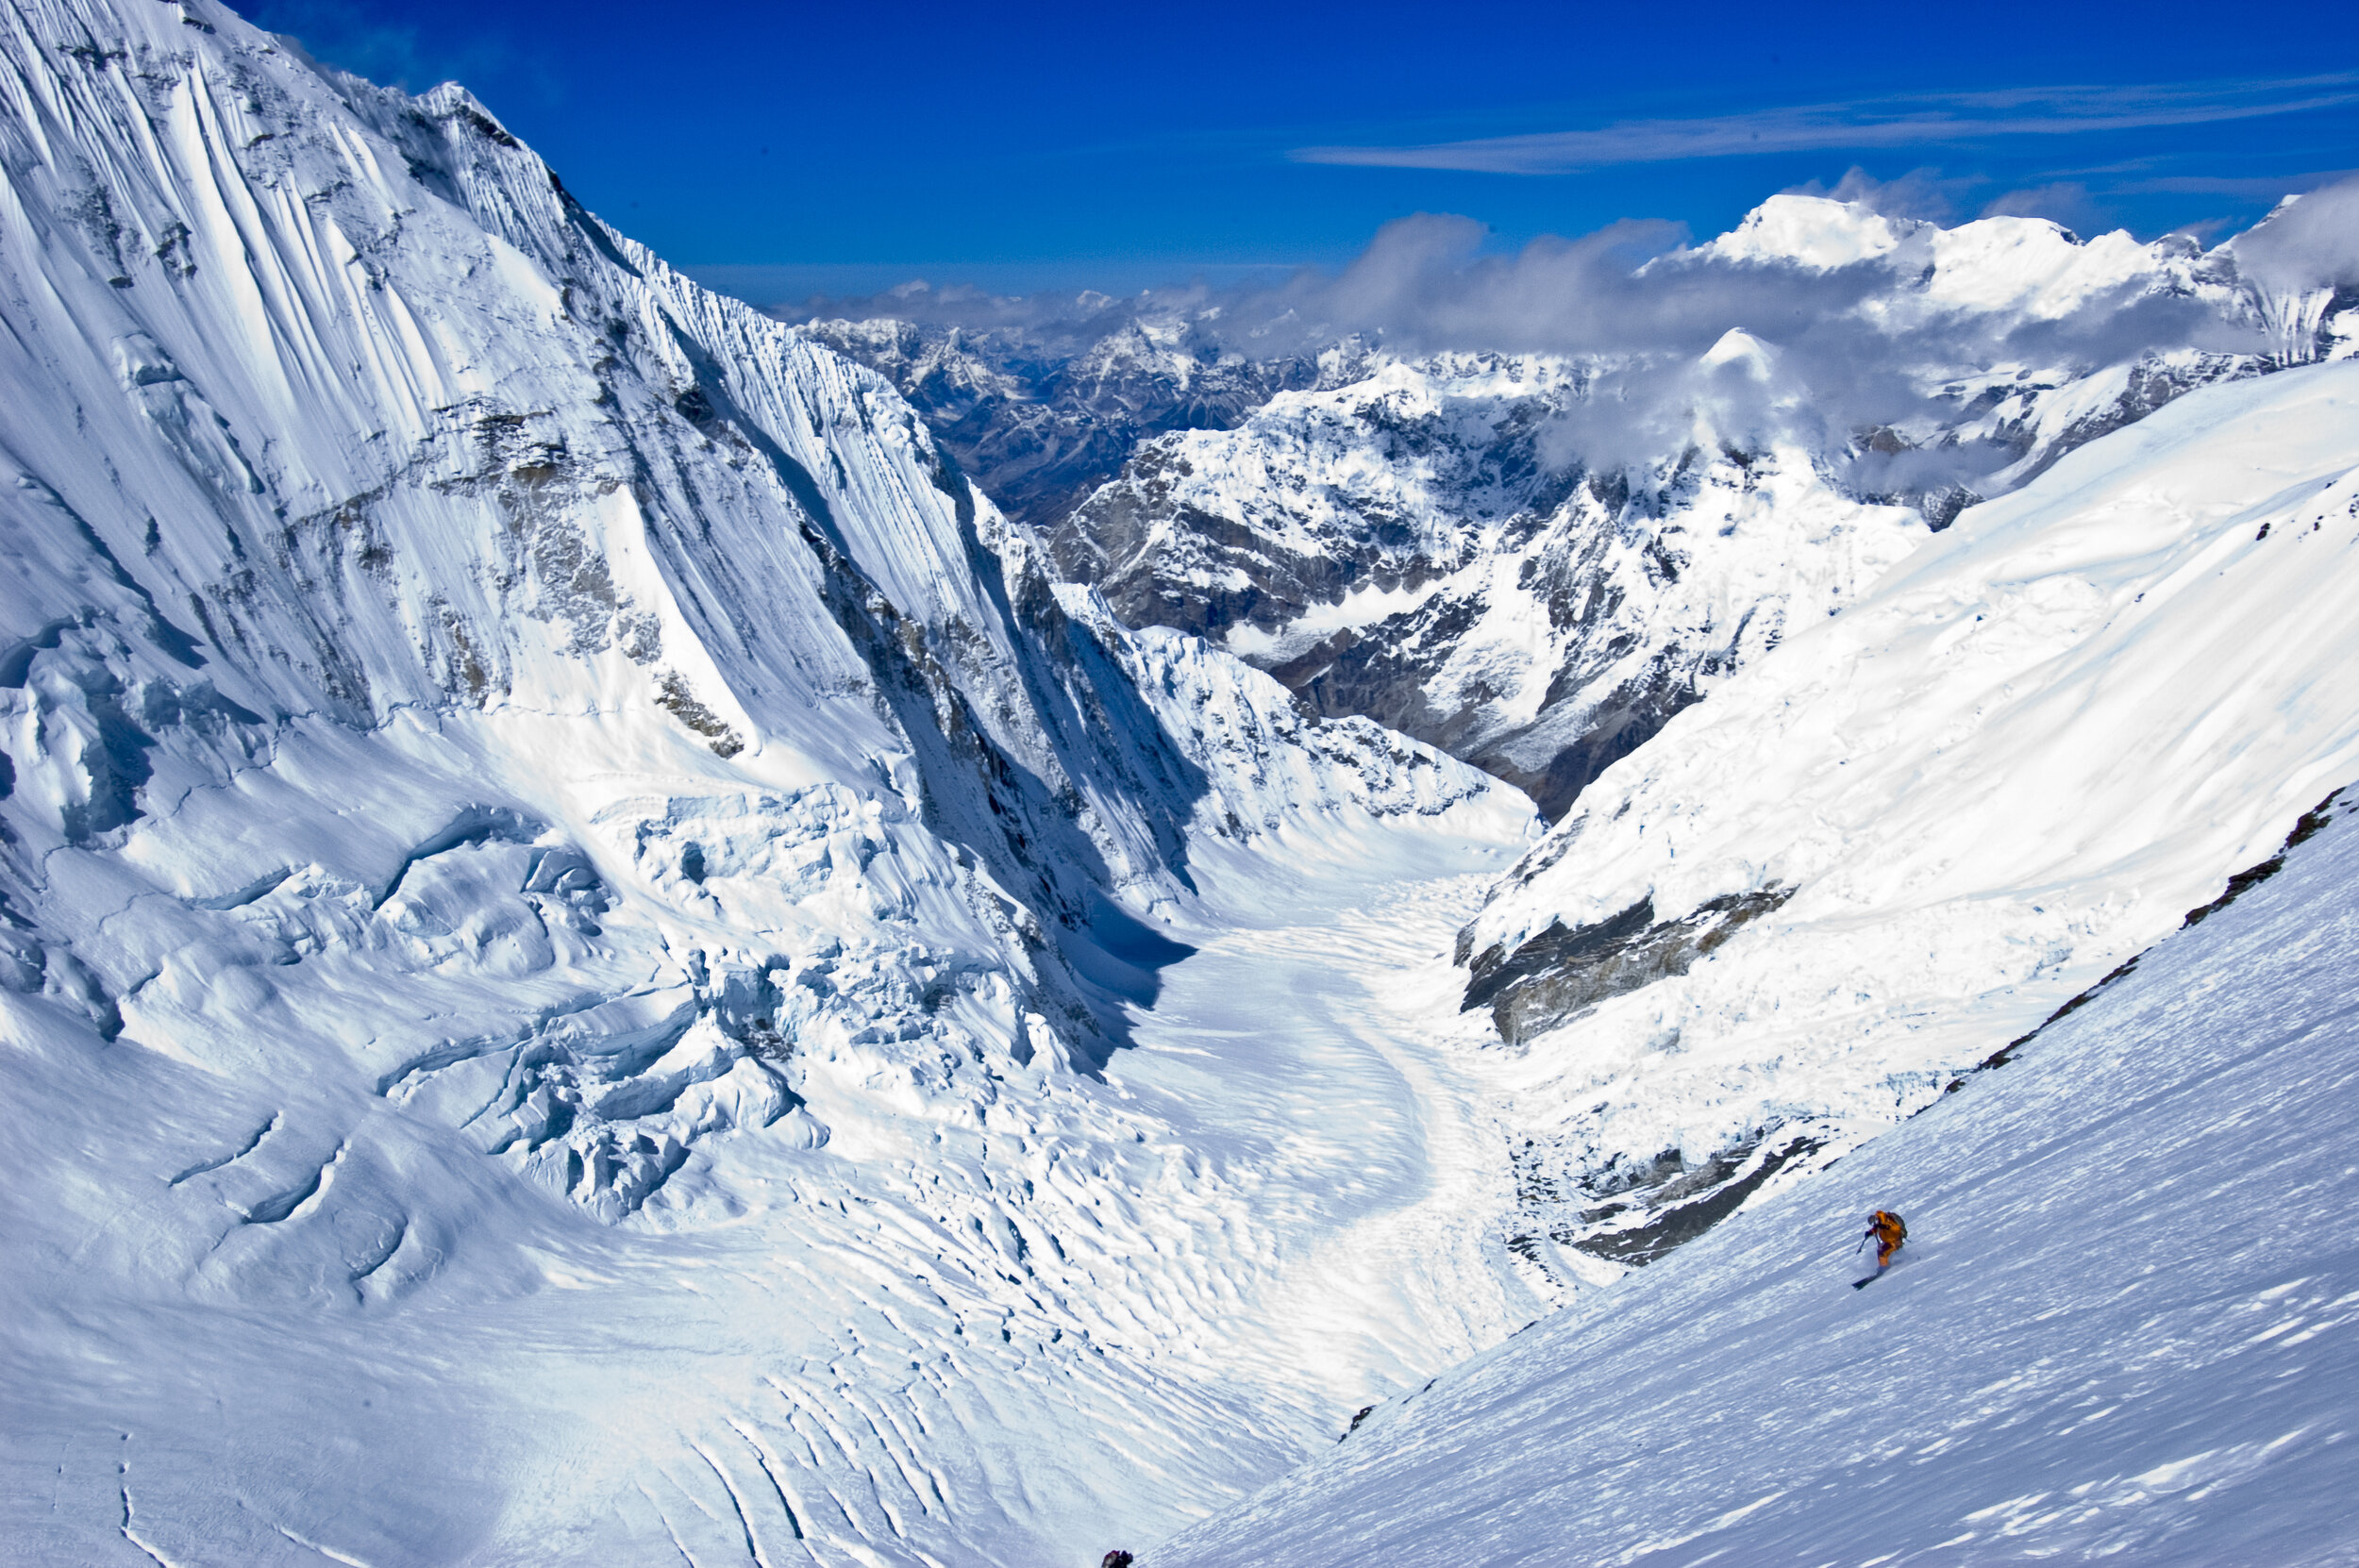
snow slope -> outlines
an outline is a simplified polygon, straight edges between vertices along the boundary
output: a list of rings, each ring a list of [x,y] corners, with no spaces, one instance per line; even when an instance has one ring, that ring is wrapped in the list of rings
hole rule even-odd
[[[2346,1232],[2359,1180],[2346,1151],[2359,1055],[2359,998],[2348,957],[2359,934],[2359,826],[2339,804],[2323,833],[2291,852],[2284,872],[2148,954],[2133,972],[2045,1031],[2016,1056],[1812,1182],[1380,1410],[1324,1460],[1140,1560],[1148,1568],[1349,1562],[1404,1568],[1419,1564],[1977,1563],[2116,1560],[2156,1564],[2359,1561],[2349,1523],[2354,1382],[2359,1382],[2359,1261]],[[1856,1293],[1853,1240],[1870,1208],[1900,1209],[1913,1235],[1888,1276]]]
[[[1103,1078],[995,1064],[996,1097],[966,1115],[937,1088],[879,1073],[853,1048],[811,1045],[806,1093],[834,1136],[818,1150],[773,1134],[719,1135],[632,1220],[608,1226],[517,1182],[407,1103],[374,1100],[325,1062],[310,1083],[198,1070],[135,1043],[11,1023],[7,1134],[45,1162],[7,1181],[0,1560],[251,1565],[317,1561],[319,1550],[371,1564],[614,1562],[943,1564],[1080,1562],[1197,1518],[1318,1451],[1359,1406],[1405,1391],[1534,1315],[1485,1221],[1510,1200],[1476,1078],[1428,1059],[1425,1039],[1450,1020],[1447,933],[1515,848],[1508,834],[1361,819],[1319,839],[1290,827],[1284,854],[1215,841],[1197,864],[1206,897],[1166,930],[1196,951],[1164,969],[1165,993]],[[435,1253],[353,1278],[373,1213],[394,1215]]]
[[[2302,810],[2359,767],[2359,713],[2344,695],[2359,674],[2359,364],[2340,362],[2205,390],[2072,455],[2019,492],[1971,509],[1842,613],[1797,634],[1603,777],[1500,886],[1460,940],[1471,1007],[1488,1009],[1518,1055],[1506,1076],[1536,1228],[1604,1259],[1642,1260],[1726,1210],[1730,1183],[1788,1178],[1935,1100],[1959,1075],[2217,894],[2229,873],[2265,859]]]
[[[1209,650],[1123,633],[1086,594],[1063,594],[883,380],[683,278],[575,204],[552,172],[455,85],[413,98],[320,69],[208,0],[11,0],[0,19],[0,1075],[19,1159],[4,1180],[0,1557],[15,1561],[371,1562],[727,1560],[1021,1563],[1088,1547],[1113,1500],[1174,1521],[1206,1510],[1323,1438],[1337,1406],[1498,1336],[1524,1307],[1504,1261],[1478,1244],[1501,1178],[1450,1177],[1307,1201],[1286,1159],[1316,1108],[1280,1100],[1230,1124],[1141,1102],[1111,1070],[1192,949],[1268,915],[1262,894],[1356,854],[1421,869],[1370,953],[1424,952],[1435,970],[1485,871],[1526,843],[1528,804],[1464,767],[1367,725],[1306,720],[1277,683]],[[1328,1243],[1430,1201],[1473,1239],[1359,1348],[1297,1343],[1231,1368],[1222,1350],[1268,1323]],[[1311,1017],[1271,1049],[1350,1054],[1347,1024]]]

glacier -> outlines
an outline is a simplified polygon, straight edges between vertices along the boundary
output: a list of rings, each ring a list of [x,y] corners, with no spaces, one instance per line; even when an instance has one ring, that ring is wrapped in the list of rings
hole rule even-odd
[[[5,650],[0,671],[7,1114],[29,1159],[8,1180],[7,1550],[28,1560],[484,1562],[800,1552],[865,1562],[1022,1561],[1083,1552],[1116,1513],[1153,1534],[1309,1451],[1344,1409],[1495,1340],[1531,1306],[1496,1231],[1497,1160],[1422,1163],[1408,1021],[1357,998],[1410,950],[1447,1027],[1447,934],[1531,831],[1515,792],[1366,721],[1306,717],[1277,683],[1200,644],[1123,630],[1095,595],[1062,585],[888,384],[747,308],[702,290],[581,208],[540,159],[456,86],[411,97],[327,70],[206,0],[30,0],[7,10],[0,269]],[[1276,1083],[1356,1063],[1373,1085],[1350,1132],[1384,1151],[1382,1177],[1338,1185],[1320,1170],[1332,1106],[1203,1084],[1146,1006],[1188,959],[1198,1026]],[[1233,1359],[1234,1326],[1297,1310],[1338,1251],[1406,1210],[1457,1242],[1402,1275],[1392,1309]],[[1356,961],[1305,941],[1303,910],[1368,909]],[[1260,947],[1292,943],[1299,987],[1270,999]]]

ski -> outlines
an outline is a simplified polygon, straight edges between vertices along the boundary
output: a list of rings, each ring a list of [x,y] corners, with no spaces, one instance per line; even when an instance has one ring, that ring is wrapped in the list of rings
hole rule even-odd
[[[1883,1276],[1885,1271],[1881,1270],[1877,1273],[1862,1279],[1852,1282],[1851,1289],[1859,1290]]]

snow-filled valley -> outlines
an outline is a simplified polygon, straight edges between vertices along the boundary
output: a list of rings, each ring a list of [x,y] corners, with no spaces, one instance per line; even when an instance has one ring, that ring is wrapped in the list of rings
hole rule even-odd
[[[2275,876],[2148,952],[2133,970],[1985,1074],[1822,1176],[1378,1411],[1323,1460],[1144,1560],[1158,1568],[1367,1561],[1403,1565],[1614,1563],[1985,1564],[2102,1560],[2174,1565],[2350,1562],[2353,1383],[2359,1380],[2359,1263],[2346,1234],[2359,1176],[2346,1150],[2359,1041],[2351,953],[2359,937],[2359,824],[2339,801]],[[1882,1279],[1856,1245],[1863,1216],[1884,1205],[1903,1210],[1912,1235]]]
[[[1495,1165],[1405,1134],[1431,1095],[1380,1092],[1416,1037],[1371,1012],[1372,1043],[1319,1009],[1399,949],[1428,961],[1424,1011],[1448,1019],[1447,930],[1528,841],[1531,809],[1514,792],[1366,722],[1307,719],[1268,678],[1168,633],[1128,634],[1087,593],[1060,589],[883,382],[683,279],[572,203],[552,173],[456,87],[413,99],[322,70],[216,7],[56,2],[7,11],[6,450],[6,1014],[11,1113],[33,1159],[9,1180],[6,1543],[25,1560],[518,1561],[808,1548],[846,1561],[1019,1561],[1086,1549],[1111,1515],[1153,1533],[1302,1455],[1352,1406],[1498,1336],[1528,1308],[1497,1241]],[[1295,1011],[1221,1012],[1219,979],[1194,1028],[1227,1027],[1280,1080],[1365,1060],[1384,1172],[1357,1189],[1304,1168],[1342,1135],[1316,1098],[1245,1096],[1230,1119],[1108,1063],[1147,1057],[1162,972],[1242,961],[1237,929],[1301,924],[1263,906],[1324,863],[1355,881],[1308,908],[1373,907],[1362,958],[1293,939],[1306,980]],[[1236,1323],[1284,1315],[1384,1212],[1436,1209],[1464,1247],[1402,1278],[1397,1307],[1229,1364]]]
[[[1070,370],[1105,407],[991,406],[958,438],[1046,497],[1129,457],[1055,528],[1010,518],[892,380],[837,348],[983,373],[892,324],[787,325],[701,288],[583,208],[540,158],[456,84],[413,96],[330,70],[209,0],[8,0],[0,26],[0,1562],[1082,1565],[1119,1546],[1148,1562],[1640,1560],[1652,1551],[1824,1558],[1803,1473],[1956,1452],[1975,1481],[2049,1468],[1944,1527],[2029,1554],[2243,1541],[2284,1465],[2297,1557],[2334,1533],[2333,1420],[2270,1406],[2281,1363],[2138,1318],[2130,1248],[2222,1268],[2335,1389],[2332,1259],[2286,1286],[2217,1214],[2165,1242],[2169,1183],[2282,1187],[2323,1215],[2341,1189],[2286,1173],[2334,1137],[2332,1051],[2341,817],[2232,905],[2170,935],[2359,768],[2359,492],[2351,300],[2244,237],[2208,253],[2004,219],[1943,230],[1799,196],[1648,269],[1828,291],[1850,325],[1941,383],[1916,425],[1799,433],[1788,371],[1813,351],[1732,328],[1674,357],[1224,348],[1216,331],[1119,321]],[[1811,1343],[1852,1345],[1921,1298],[1958,1381],[1889,1384],[1914,1426],[1779,1426],[1768,1405]],[[2246,1426],[2192,1448],[2151,1421],[2084,1475],[2066,1438],[1992,1439],[2115,1372],[2174,1421],[2247,1398]],[[2110,1268],[2119,1308],[2089,1340],[2042,1339],[1949,1281],[2013,1270],[2043,1290]],[[1919,1226],[1902,1272],[1862,1299],[1801,1257],[1874,1189]],[[2099,330],[2120,309],[2227,335],[2122,359],[1992,357]],[[2082,1253],[2044,1234],[2067,1168],[2120,1240]],[[1765,1449],[1614,1447],[1689,1415]],[[1528,1471],[1581,1450],[1602,1481],[1564,1507]],[[1610,473],[1596,421],[1613,404],[1653,443]],[[2060,1371],[2002,1385],[1992,1360],[2018,1347]],[[2183,1019],[2205,996],[2226,1022],[2190,1055]],[[2138,952],[2149,956],[2047,1030],[2040,1023]]]
[[[1512,819],[1445,831],[1361,824],[1348,837],[1297,842],[1282,859],[1236,849],[1202,868],[1211,917],[1177,928],[1196,952],[1169,968],[1165,1004],[1103,1081],[1006,1068],[995,1104],[962,1120],[850,1059],[812,1063],[802,1093],[834,1135],[818,1150],[789,1123],[714,1137],[639,1223],[615,1227],[509,1177],[459,1131],[345,1081],[256,1088],[124,1044],[104,1052],[65,1040],[11,1075],[10,1136],[59,1152],[42,1180],[10,1182],[8,1315],[8,1560],[223,1562],[869,1562],[1079,1561],[1166,1533],[1330,1443],[1355,1408],[1401,1392],[1531,1319],[1539,1308],[1478,1226],[1506,1196],[1475,1081],[1427,1051],[1453,1012],[1446,932],[1518,846]],[[392,1263],[364,1267],[401,1224]]]

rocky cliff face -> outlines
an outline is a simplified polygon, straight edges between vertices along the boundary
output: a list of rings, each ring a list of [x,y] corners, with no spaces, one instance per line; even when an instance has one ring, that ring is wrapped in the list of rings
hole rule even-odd
[[[1583,396],[1584,370],[1561,359],[1467,358],[1390,365],[1371,378],[1330,392],[1281,395],[1234,433],[1163,438],[1052,535],[1052,555],[1064,574],[1097,583],[1125,621],[1185,628],[1271,672],[1323,714],[1365,713],[1520,786],[1552,814],[1716,680],[1780,641],[1793,619],[1824,618],[1926,535],[1916,512],[1849,496],[1819,479],[1807,451],[1793,444],[1687,453],[1631,476],[1568,469],[1548,450],[1553,424]]]

